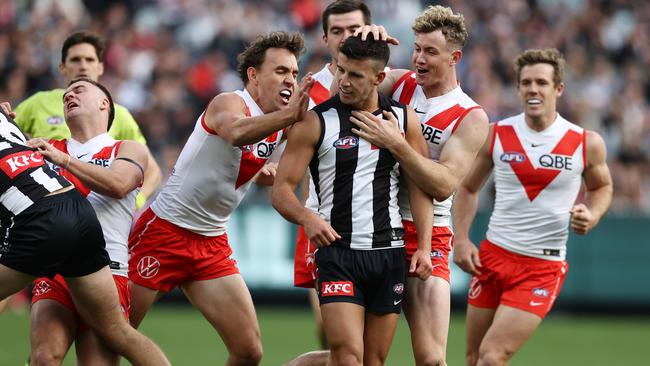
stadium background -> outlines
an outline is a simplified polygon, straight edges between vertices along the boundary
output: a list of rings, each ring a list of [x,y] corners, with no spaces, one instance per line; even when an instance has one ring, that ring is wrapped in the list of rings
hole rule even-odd
[[[650,3],[646,1],[612,0],[504,0],[464,1],[370,0],[375,23],[382,24],[403,43],[392,49],[392,67],[409,67],[412,39],[410,26],[415,16],[428,4],[444,4],[465,15],[470,35],[459,70],[459,80],[465,90],[486,109],[491,121],[520,112],[510,60],[525,48],[558,47],[567,58],[566,91],[560,100],[559,111],[565,117],[604,136],[615,186],[613,206],[599,227],[587,237],[570,236],[568,259],[572,266],[556,309],[512,364],[516,365],[571,365],[581,362],[592,364],[650,365],[650,276],[646,267],[650,255],[649,222],[650,208],[650,48]],[[66,36],[77,29],[90,29],[107,38],[102,81],[113,93],[116,101],[134,113],[166,177],[200,113],[214,94],[242,87],[235,69],[237,53],[256,35],[277,29],[303,31],[308,49],[301,61],[301,73],[319,70],[329,57],[321,41],[320,13],[326,1],[306,0],[229,1],[225,0],[144,0],[140,1],[74,0],[0,0],[0,101],[10,101],[14,106],[36,91],[60,87],[63,82],[58,72],[61,45]],[[234,217],[228,230],[238,263],[259,307],[266,354],[263,364],[273,365],[316,346],[304,291],[291,288],[294,229],[270,208],[267,189],[253,189]],[[205,322],[175,293],[163,299],[172,305],[159,305],[145,321],[143,330],[158,340],[179,365],[213,364],[224,357],[223,347]],[[0,365],[15,365],[27,354],[28,317],[8,311],[0,317]],[[449,365],[461,364],[464,332],[462,316],[468,277],[455,267],[451,276],[455,318],[450,330]],[[388,365],[411,364],[407,333],[402,323]],[[482,238],[493,191],[489,183],[484,191],[479,218],[472,232],[476,243]]]

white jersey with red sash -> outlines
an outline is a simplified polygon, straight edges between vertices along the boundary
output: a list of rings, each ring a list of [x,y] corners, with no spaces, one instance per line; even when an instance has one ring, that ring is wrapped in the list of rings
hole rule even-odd
[[[461,90],[460,85],[445,94],[427,99],[421,86],[417,85],[414,72],[409,71],[399,79],[393,88],[392,98],[400,103],[410,105],[416,112],[420,120],[422,133],[427,143],[430,160],[438,160],[444,145],[471,110],[482,108]],[[453,200],[453,195],[447,199],[441,202],[434,200],[434,226],[450,226],[450,211]],[[403,180],[400,186],[399,201],[401,214],[405,220],[413,221],[406,185]]]
[[[538,132],[530,128],[525,121],[523,113],[496,123],[494,127],[494,135],[491,148],[491,154],[494,165],[494,176],[496,191],[495,204],[486,236],[490,242],[516,253],[547,260],[561,261],[565,259],[570,215],[569,211],[574,204],[580,189],[586,161],[585,139],[586,131],[580,127],[564,119],[558,113],[554,122],[543,131]]]
[[[238,147],[232,145],[207,126],[204,120],[205,110],[196,122],[194,130],[186,143],[166,184],[151,206],[155,215],[177,226],[205,236],[218,236],[226,233],[226,225],[232,213],[240,203],[252,183],[252,179],[259,171],[273,152],[281,139],[283,131],[279,131],[254,144]],[[258,116],[264,113],[245,89],[234,92],[243,99],[248,109],[247,116]]]
[[[101,224],[107,251],[111,260],[110,267],[113,274],[126,277],[128,273],[128,238],[133,220],[136,197],[140,189],[135,189],[121,199],[114,198],[92,191],[76,177],[61,167],[55,167],[59,174],[69,180],[86,197],[93,207],[98,219]],[[122,141],[116,140],[106,133],[96,136],[83,144],[73,139],[65,140],[51,140],[52,145],[56,148],[83,162],[107,168],[112,164],[118,153]]]

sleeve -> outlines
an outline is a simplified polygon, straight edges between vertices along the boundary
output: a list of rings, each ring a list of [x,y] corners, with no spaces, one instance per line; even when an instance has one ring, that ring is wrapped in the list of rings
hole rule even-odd
[[[146,140],[137,123],[129,111],[122,106],[115,104],[115,115],[113,123],[108,133],[116,140],[131,140],[139,142],[146,145]]]

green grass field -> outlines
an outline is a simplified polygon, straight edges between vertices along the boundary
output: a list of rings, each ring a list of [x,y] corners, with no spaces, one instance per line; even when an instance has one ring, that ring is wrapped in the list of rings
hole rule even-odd
[[[552,313],[510,364],[527,366],[544,365],[618,365],[633,366],[650,365],[650,317],[626,318],[585,316],[581,317],[567,316]],[[142,331],[153,338],[165,350],[174,365],[222,365],[225,359],[225,350],[218,336],[201,316],[189,306],[157,305],[149,314],[142,325]],[[259,308],[258,315],[262,331],[265,354],[262,365],[280,365],[296,355],[317,348],[311,315],[306,308]],[[0,315],[0,366],[22,366],[28,353],[28,316],[6,312]],[[450,330],[448,356],[448,365],[463,365],[464,319],[462,313],[454,313]],[[386,365],[413,365],[406,323],[401,321]],[[74,365],[73,357],[69,357],[63,365]]]

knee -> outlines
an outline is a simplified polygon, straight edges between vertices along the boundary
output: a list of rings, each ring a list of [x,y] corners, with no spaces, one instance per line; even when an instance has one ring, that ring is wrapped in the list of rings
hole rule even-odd
[[[495,366],[506,365],[509,359],[512,357],[513,353],[506,350],[487,350],[480,352],[477,364],[479,366]]]
[[[345,347],[341,347],[339,348],[331,350],[331,357],[333,364],[341,366],[355,366],[362,365],[363,359],[363,352],[358,352],[351,348]]]
[[[260,341],[246,344],[236,348],[230,351],[230,359],[234,365],[251,366],[259,365],[261,361],[263,355],[263,351],[262,346]]]
[[[476,366],[478,361],[478,352],[475,350],[471,349],[467,349],[465,353],[466,365],[467,366]]]
[[[44,346],[40,346],[33,349],[32,350],[30,357],[31,362],[29,363],[33,366],[35,365],[38,366],[61,365],[65,356],[65,352],[63,351],[54,349],[50,347]]]
[[[438,357],[434,355],[417,362],[417,366],[447,366],[446,362],[444,357]]]

